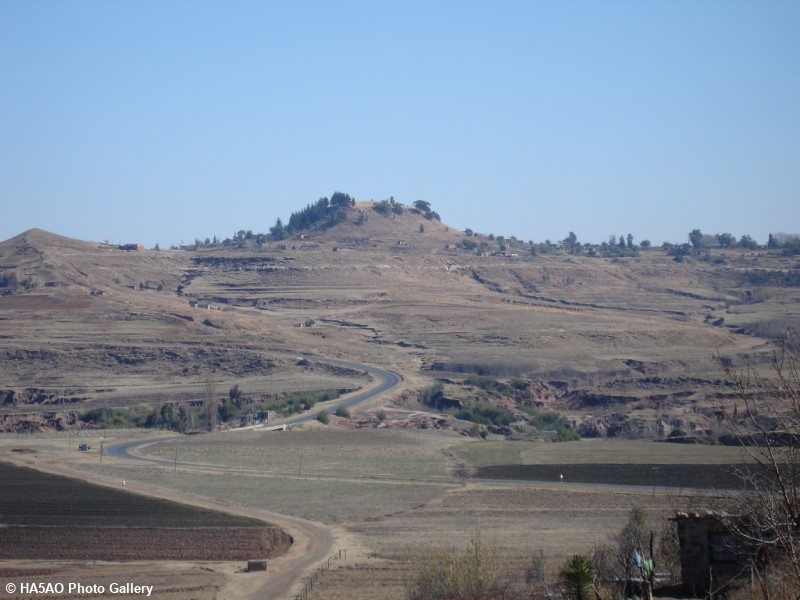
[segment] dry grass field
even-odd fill
[[[145,448],[141,454],[172,460],[177,452],[179,461],[251,468],[280,475],[293,475],[298,473],[310,476],[338,477],[429,478],[448,475],[448,461],[442,453],[444,448],[461,438],[445,433],[439,435],[423,431],[375,430],[358,430],[352,431],[312,429],[290,430],[284,432],[251,432],[214,434],[200,437],[181,438]]]
[[[408,553],[466,543],[478,532],[494,539],[513,569],[521,569],[541,550],[551,570],[576,551],[587,551],[621,528],[633,504],[645,508],[656,524],[672,511],[690,505],[697,492],[681,492],[680,472],[743,462],[737,450],[716,446],[655,443],[672,435],[712,439],[721,433],[717,410],[736,395],[721,371],[720,358],[735,366],[763,368],[785,326],[800,324],[797,259],[766,250],[712,249],[679,262],[659,248],[632,257],[602,258],[558,252],[530,257],[525,243],[510,241],[514,257],[497,255],[496,241],[481,255],[457,249],[466,234],[413,214],[382,216],[362,202],[334,229],[260,246],[129,252],[104,244],[76,241],[35,229],[0,244],[0,274],[13,273],[20,285],[0,296],[0,430],[23,433],[64,431],[64,438],[5,437],[38,453],[30,460],[79,467],[87,477],[102,475],[186,497],[211,498],[232,510],[270,510],[347,530],[351,553],[308,596],[316,600],[403,599]],[[324,426],[316,422],[288,432],[224,432],[180,437],[145,448],[140,454],[177,464],[106,460],[101,465],[97,453],[65,453],[66,445],[98,431],[82,417],[89,408],[202,410],[225,403],[234,385],[254,401],[282,398],[297,392],[368,387],[373,381],[365,373],[301,359],[306,355],[340,358],[390,369],[404,378],[401,388]],[[471,426],[419,405],[421,391],[441,380],[451,402],[509,402],[501,394],[479,390],[464,380],[471,374],[490,376],[505,383],[522,382],[530,407],[558,412],[568,428],[626,439],[558,443],[508,441],[517,431],[497,429],[483,442],[459,434]],[[573,481],[493,480],[473,477],[499,466],[591,469],[632,466],[651,470],[661,465],[682,465],[672,487],[587,485]],[[218,570],[198,577],[198,597],[214,597],[230,575]],[[188,565],[175,580],[180,590],[196,568]],[[164,564],[153,572],[176,573]],[[198,418],[192,431],[208,427]]]
[[[386,430],[306,430],[284,432],[234,433],[182,437],[142,449],[142,455],[172,460],[178,454],[178,467],[107,460],[101,465],[97,458],[80,457],[80,469],[128,481],[128,489],[135,491],[140,484],[172,489],[185,496],[199,495],[218,499],[221,507],[262,508],[344,528],[351,534],[346,557],[332,561],[332,570],[319,579],[310,598],[328,600],[343,598],[404,599],[409,556],[452,546],[465,547],[476,534],[494,541],[510,571],[509,578],[517,578],[534,556],[543,556],[550,575],[574,553],[588,551],[621,530],[633,505],[646,509],[655,528],[661,528],[676,510],[686,510],[707,493],[683,489],[640,487],[480,480],[461,476],[462,468],[527,461],[585,464],[593,460],[639,462],[645,464],[681,463],[685,464],[734,463],[742,460],[736,449],[710,446],[690,446],[638,441],[588,441],[558,444],[529,442],[470,441],[450,433]],[[63,455],[64,449],[56,444],[53,448]],[[304,460],[298,475],[300,453]]]
[[[454,453],[461,459],[476,467],[511,464],[525,465],[592,464],[600,463],[607,464],[738,464],[747,460],[747,455],[741,448],[721,446],[677,444],[640,440],[589,439],[574,443],[536,443],[505,441],[488,441],[480,443],[465,443],[454,447]]]

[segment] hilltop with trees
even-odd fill
[[[192,249],[204,247],[262,247],[269,244],[297,239],[313,239],[317,242],[347,243],[357,239],[385,242],[392,239],[402,244],[413,243],[429,250],[438,246],[452,247],[482,255],[501,254],[529,257],[559,253],[597,258],[631,258],[654,247],[650,239],[637,241],[634,233],[612,234],[604,241],[582,241],[572,230],[561,240],[525,241],[516,237],[487,232],[483,233],[467,228],[462,232],[442,224],[441,217],[428,200],[417,200],[406,205],[392,197],[376,201],[357,201],[347,193],[336,191],[329,197],[323,197],[301,209],[291,213],[285,223],[279,216],[267,232],[254,233],[252,229],[241,229],[231,237],[196,239]],[[775,250],[786,256],[800,255],[800,235],[779,233],[771,234],[763,245],[746,233],[738,237],[730,233],[706,234],[695,228],[687,234],[687,241],[664,241],[660,247],[678,261],[692,255],[698,256],[716,249]],[[426,229],[426,222],[443,225]],[[423,239],[417,236],[426,232],[430,234]],[[370,217],[383,216],[385,221]]]

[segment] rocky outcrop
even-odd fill
[[[88,398],[80,396],[65,396],[51,390],[46,390],[35,388],[26,388],[22,389],[12,389],[0,390],[0,405],[5,406],[11,406],[15,407],[29,405],[60,405],[84,402]]]
[[[600,416],[586,415],[573,420],[573,429],[583,437],[602,437],[632,439],[649,439],[664,440],[684,436],[707,437],[713,434],[708,419],[702,415],[694,414],[689,416],[659,417],[648,414],[614,413]]]
[[[60,411],[58,412],[44,412],[17,414],[0,414],[0,431],[4,432],[23,433],[34,433],[53,430],[58,430],[60,431],[74,429],[79,424],[77,411]]]
[[[586,390],[574,390],[564,395],[562,399],[566,407],[571,410],[599,408],[615,405],[622,405],[633,404],[641,399],[635,396],[615,395],[593,392]]]

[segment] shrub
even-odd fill
[[[339,392],[336,390],[328,390],[317,393],[317,400],[320,402],[324,402],[335,399],[339,398]]]
[[[441,408],[441,402],[444,397],[443,392],[443,383],[437,383],[423,391],[420,398],[420,402],[426,406],[437,409]]]
[[[343,406],[339,406],[335,412],[335,416],[349,419],[351,415],[349,409]]]
[[[520,391],[527,390],[529,384],[524,380],[516,378],[511,381],[511,385],[515,390]]]
[[[555,441],[560,442],[577,441],[581,439],[579,434],[573,430],[561,426],[556,429],[556,436]]]
[[[218,406],[217,411],[218,420],[223,423],[225,423],[239,418],[240,410],[233,402],[226,402]]]
[[[392,210],[391,206],[388,200],[383,200],[373,205],[373,210],[385,216],[389,215]]]
[[[81,420],[87,423],[91,423],[104,428],[110,427],[121,426],[126,420],[120,410],[108,408],[96,408],[89,410],[83,414]]]
[[[567,598],[571,600],[593,600],[596,596],[595,581],[595,571],[588,556],[584,555],[576,555],[565,564],[560,574],[564,585]]]
[[[493,378],[477,375],[470,375],[465,381],[466,384],[475,386],[489,392],[495,392],[504,395],[509,396],[513,395],[514,390],[507,384],[499,382]]]
[[[18,285],[18,280],[16,274],[12,272],[13,273],[0,275],[0,288],[8,288],[12,290],[12,291],[16,289]]]
[[[314,407],[317,402],[323,402],[338,398],[339,394],[337,390],[328,390],[317,392],[309,392],[261,402],[258,406],[258,410],[277,412],[285,416],[309,410]]]
[[[328,425],[330,421],[330,417],[327,411],[323,410],[318,413],[316,419],[321,423],[325,425]]]
[[[506,409],[490,404],[487,402],[482,402],[461,409],[457,411],[455,416],[459,419],[485,425],[492,425],[504,427],[510,425],[515,419],[513,415]]]
[[[407,586],[407,596],[412,599],[432,599],[462,597],[472,597],[499,591],[503,571],[501,558],[495,545],[484,541],[477,534],[463,552],[453,547],[428,554],[410,557],[412,573]]]
[[[527,413],[529,423],[538,429],[543,430],[558,430],[559,427],[566,428],[567,423],[567,419],[558,413],[549,411],[544,411],[528,407],[522,407],[521,410]]]

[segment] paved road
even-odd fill
[[[307,360],[360,371],[365,371],[379,382],[377,386],[352,395],[341,401],[333,404],[329,407],[334,410],[340,407],[348,408],[378,396],[396,387],[402,380],[400,376],[393,372],[356,362],[338,359],[320,358],[306,355]],[[315,411],[298,418],[285,420],[288,423],[297,423],[315,419],[320,411]]]
[[[368,389],[352,394],[341,400],[330,403],[325,409],[313,410],[298,416],[269,421],[270,427],[283,424],[292,425],[315,420],[321,410],[332,412],[341,407],[349,408],[374,398],[394,388],[401,383],[402,378],[393,372],[357,362],[339,359],[321,358],[308,355],[303,357],[311,361],[361,371],[365,371],[373,377],[377,383]],[[135,440],[117,443],[104,448],[104,454],[114,458],[162,464],[175,465],[174,461],[132,454],[131,451],[140,447],[179,437],[181,434],[166,434],[161,436],[144,440]],[[231,470],[230,466],[203,464],[204,467],[217,467]],[[178,465],[193,466],[202,466],[196,463],[184,463],[179,461]],[[253,429],[258,430],[258,426]]]

